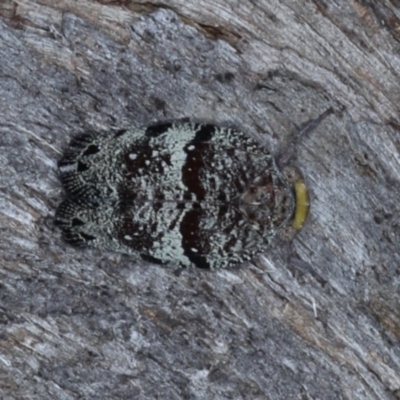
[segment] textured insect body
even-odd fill
[[[258,254],[265,252],[274,236],[292,219],[295,208],[295,197],[292,185],[282,175],[271,156],[263,146],[241,132],[208,124],[158,124],[145,130],[123,131],[106,135],[86,134],[73,139],[59,165],[62,182],[69,196],[58,208],[55,221],[61,227],[66,241],[78,246],[99,248],[131,254],[149,261],[175,266],[196,266],[202,268],[216,268],[232,266],[254,258]],[[299,228],[303,224],[306,214],[303,208],[294,227]]]

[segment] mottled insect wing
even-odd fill
[[[63,232],[63,236],[66,241],[78,247],[86,247],[90,246],[92,241],[97,240],[99,227],[97,222],[98,218],[97,205],[85,199],[74,198],[72,199],[67,199],[58,207],[55,218],[55,224],[61,228]],[[95,228],[93,232],[91,232],[92,217],[95,217]]]
[[[253,248],[254,242],[260,243],[260,232],[245,225],[243,227],[246,232],[241,231],[240,222],[243,218],[237,207],[213,204],[203,207],[186,202],[180,205],[170,202],[165,202],[156,207],[151,203],[147,203],[140,206],[130,207],[124,213],[122,229],[119,229],[121,245],[142,255],[149,255],[161,263],[186,266],[193,265],[202,268],[214,268],[230,266],[250,259],[254,255],[249,250]],[[167,225],[160,231],[159,219],[169,221]],[[263,241],[265,248],[267,241]]]
[[[202,268],[214,268],[231,266],[250,259],[257,254],[266,250],[271,239],[271,232],[257,225],[246,223],[240,210],[232,205],[213,204],[203,207],[189,203],[162,202],[156,204],[152,202],[124,204],[112,199],[107,200],[97,204],[77,199],[67,199],[60,206],[56,215],[56,222],[63,230],[63,236],[66,241],[76,246],[100,248],[139,256],[147,260],[163,264],[187,266],[193,265]]]
[[[148,260],[165,264],[211,268],[225,267],[243,262],[266,250],[267,246],[279,229],[291,216],[294,206],[292,190],[276,168],[274,160],[265,149],[252,139],[240,132],[211,125],[191,124],[163,124],[136,131],[123,131],[107,135],[82,135],[73,140],[59,164],[62,182],[71,198],[62,203],[57,211],[56,222],[63,230],[64,238],[72,244],[101,248],[137,255]]]

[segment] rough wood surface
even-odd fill
[[[185,1],[1,0],[0,5],[0,351],[0,398],[7,399],[400,399],[400,245],[400,119],[400,3],[396,0],[336,0]],[[258,138],[277,154],[288,144],[296,128],[331,107],[336,111],[297,146],[295,164],[302,170],[312,195],[311,214],[304,228],[290,244],[279,242],[253,266],[209,273],[193,270],[176,271],[132,260],[128,257],[94,251],[80,251],[65,245],[51,220],[63,194],[55,165],[71,137],[88,129],[100,132],[115,128],[141,127],[153,122],[184,118],[238,126]]]

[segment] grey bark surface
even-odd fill
[[[400,399],[400,246],[400,115],[400,10],[398,1],[336,0],[185,1],[3,0],[0,5],[0,398],[9,399]],[[82,132],[142,127],[155,122],[185,118],[240,127],[279,155],[288,146],[298,127],[331,107],[335,110],[319,127],[297,143],[294,164],[302,171],[311,195],[311,213],[304,227],[291,242],[276,241],[269,252],[243,268],[211,272],[168,269],[112,253],[79,250],[65,245],[53,223],[54,212],[64,195],[57,173],[57,162],[71,138]]]

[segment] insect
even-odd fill
[[[61,180],[68,195],[56,212],[55,223],[62,228],[63,238],[72,245],[97,248],[130,254],[148,261],[173,266],[192,266],[215,269],[233,266],[252,259],[258,254],[265,252],[275,235],[292,220],[295,229],[301,228],[308,213],[308,193],[301,179],[289,180],[283,175],[270,153],[256,141],[240,131],[207,124],[181,123],[167,123],[151,126],[143,130],[127,130],[102,135],[94,133],[83,134],[72,140],[59,164]]]

